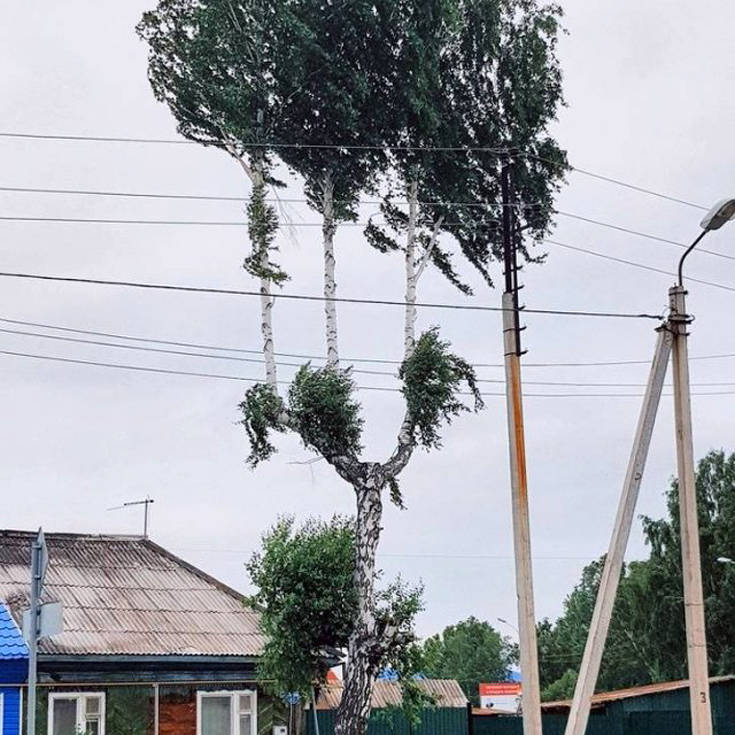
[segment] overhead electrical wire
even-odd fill
[[[226,220],[132,219],[2,215],[0,221],[72,224],[148,225],[185,226],[248,226],[245,220]],[[203,195],[141,193],[67,189],[53,189],[22,187],[0,187],[0,191],[13,192],[110,196],[185,200],[226,201],[245,201],[247,197]],[[555,214],[601,227],[647,239],[656,242],[683,248],[689,247],[685,243],[620,225],[599,220],[563,210],[553,209]],[[448,207],[496,208],[506,206],[501,203],[464,202],[435,202],[420,202],[420,203]],[[268,201],[286,204],[308,204],[307,198],[284,198],[272,197]],[[323,227],[323,222],[284,222],[283,227]],[[735,261],[734,256],[700,247],[696,252]],[[358,222],[344,221],[339,223],[340,227],[364,227],[370,224],[386,225],[387,223]],[[442,227],[467,226],[468,222],[443,222]],[[356,203],[366,205],[378,205],[383,203],[379,200],[363,200]],[[495,220],[476,222],[482,227],[493,224]],[[522,208],[536,205],[507,205]],[[408,204],[401,200],[392,202],[394,204]]]
[[[76,328],[49,323],[0,317],[0,323],[58,331],[69,333],[101,337],[125,341],[130,341],[216,351],[241,353],[262,356],[262,349],[236,347],[138,336],[110,332]],[[651,360],[638,359],[620,360],[568,362],[524,362],[524,368],[535,368],[619,366],[645,364],[650,364]],[[347,363],[386,364],[400,366],[404,360],[384,358],[348,357],[342,359]],[[325,355],[283,352],[274,352],[274,356],[310,360],[326,361]],[[706,360],[735,358],[735,353],[689,356],[689,360]],[[474,368],[504,368],[504,362],[490,363],[472,362]]]
[[[159,374],[175,375],[255,383],[263,383],[263,379],[194,371],[187,371],[136,365],[89,360],[3,349],[0,349],[0,355],[63,363]],[[643,397],[644,393],[525,393],[523,397],[538,398],[638,398]],[[357,388],[361,390],[396,393],[402,391],[397,388],[378,386],[368,386],[358,385]],[[735,391],[708,391],[704,392],[694,391],[692,396],[716,396],[735,395]],[[506,397],[506,392],[480,392],[481,397]],[[459,392],[459,395],[472,396],[470,392]],[[290,381],[282,381],[278,384],[290,385]]]
[[[456,152],[462,153],[475,152],[492,153],[496,155],[506,155],[512,152],[506,149],[490,147],[394,146],[366,146],[346,144],[322,144],[275,142],[248,143],[248,147],[322,149],[341,150],[386,150]],[[192,145],[200,145],[196,140],[135,137],[67,135],[55,134],[39,134],[9,131],[0,131],[0,138],[14,139],[49,140],[71,142],[87,142]],[[562,165],[571,171],[609,183],[652,196],[701,210],[707,211],[708,207],[612,177],[533,154],[513,151],[513,153],[558,166]]]
[[[671,276],[678,277],[677,273],[673,271],[669,271],[652,266],[640,263],[626,259],[608,255],[577,246],[571,245],[550,239],[544,239],[544,242],[566,249],[626,265],[649,271]],[[722,284],[685,275],[684,279],[688,281],[732,292],[735,292],[735,287]]]
[[[107,347],[170,355],[241,362],[264,365],[262,354],[259,358],[219,354],[205,353],[154,347],[126,343],[122,344],[111,342],[12,329],[0,328],[1,334],[38,338],[61,342]],[[605,382],[557,381],[535,380],[525,380],[523,384],[540,386],[609,388],[624,387],[645,387],[645,383]],[[350,366],[350,372],[357,374],[376,375],[397,378],[397,371],[363,369]],[[707,381],[705,382],[692,382],[691,385],[701,387],[724,387],[735,386],[735,381]],[[476,378],[476,383],[498,384],[505,385],[505,379]],[[281,367],[301,368],[304,363],[286,362],[278,360],[275,364]],[[162,340],[148,340],[117,335],[116,339],[123,339],[158,343]],[[345,358],[342,362],[349,365],[349,360]],[[258,350],[248,350],[253,353],[258,354]],[[56,329],[51,326],[45,326],[49,329]],[[0,318],[0,322],[7,321]],[[215,349],[226,350],[220,347]]]
[[[139,289],[226,295],[261,297],[260,291],[188,286],[130,281],[62,276],[16,272],[0,272],[0,278],[14,278],[28,280],[123,287]],[[608,318],[643,319],[661,321],[663,316],[643,313],[523,308],[524,314],[554,315],[559,316]],[[319,302],[331,301],[339,303],[362,304],[388,306],[406,306],[408,302],[402,301],[338,297],[326,297],[322,295],[315,295],[280,293],[271,294],[272,299],[299,300]],[[502,307],[466,304],[451,304],[431,302],[416,302],[410,305],[418,307],[469,311],[502,312],[506,310]]]

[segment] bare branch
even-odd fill
[[[421,279],[420,278],[430,259],[437,242],[440,228],[444,220],[444,215],[441,215],[434,224],[431,239],[429,245],[423,255],[418,265],[416,273],[416,280]]]

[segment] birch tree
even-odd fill
[[[286,92],[272,72],[284,61],[275,54],[276,50],[300,45],[300,28],[284,4],[253,0],[198,2],[194,0],[161,0],[156,9],[145,13],[137,27],[138,35],[150,45],[148,75],[156,99],[168,105],[176,119],[179,133],[193,141],[223,150],[236,161],[251,185],[246,211],[251,249],[243,264],[244,270],[259,280],[262,335],[266,380],[272,387],[277,384],[272,318],[272,286],[282,284],[288,276],[273,259],[277,249],[274,242],[279,223],[275,209],[267,200],[267,189],[282,185],[274,176],[273,158],[264,143],[275,135]]]
[[[441,337],[437,328],[415,334],[419,278],[431,264],[462,290],[469,292],[451,258],[451,245],[491,283],[490,266],[498,254],[498,147],[528,145],[552,163],[518,157],[517,189],[534,197],[533,208],[521,210],[523,226],[536,235],[548,229],[554,185],[563,170],[563,153],[543,134],[561,98],[554,85],[557,69],[553,51],[556,9],[544,15],[532,0],[384,0],[316,3],[312,0],[267,3],[256,0],[161,0],[156,10],[146,14],[138,30],[151,46],[149,73],[156,96],[170,106],[183,136],[222,149],[236,159],[253,185],[247,213],[251,248],[245,269],[260,279],[266,381],[249,388],[240,406],[251,449],[248,461],[253,467],[275,454],[274,434],[291,433],[328,462],[353,491],[356,504],[354,535],[354,611],[347,649],[344,692],[337,715],[336,735],[365,735],[374,678],[390,651],[409,643],[400,604],[388,609],[376,586],[376,556],[386,498],[403,507],[399,478],[417,447],[439,448],[442,428],[462,412],[483,407],[473,370]],[[384,458],[366,458],[362,441],[363,417],[350,369],[339,364],[334,236],[339,222],[356,218],[359,196],[378,187],[384,196],[383,215],[388,226],[370,225],[365,240],[382,251],[402,250],[405,278],[404,359],[398,372],[405,408],[392,452]],[[275,380],[270,287],[287,277],[272,258],[279,220],[265,198],[266,189],[277,184],[274,174],[277,159],[301,177],[308,202],[321,215],[324,273],[326,365],[302,365],[282,395]],[[541,101],[509,87],[527,83],[531,95],[551,90]]]

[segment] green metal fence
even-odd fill
[[[413,729],[403,714],[400,710],[376,710],[371,716],[368,727],[368,735],[467,735],[469,731],[468,712],[465,708],[436,708],[425,709],[421,716],[421,724]],[[335,711],[327,710],[320,710],[317,714],[319,729],[319,735],[333,735],[335,720]],[[306,735],[316,735],[312,712],[306,712]]]

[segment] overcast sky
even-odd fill
[[[248,448],[236,409],[245,385],[232,381],[130,372],[0,355],[0,479],[4,493],[2,527],[100,533],[139,533],[141,512],[107,508],[151,494],[153,539],[237,588],[248,589],[243,563],[278,514],[321,515],[352,512],[353,493],[324,463],[298,464],[311,457],[292,436],[279,441],[279,455],[253,473],[244,463]],[[563,1],[569,33],[560,44],[567,102],[555,131],[575,166],[705,205],[735,192],[732,133],[735,116],[733,34],[735,7],[726,0],[691,3]],[[516,619],[504,399],[490,396],[483,414],[463,416],[446,431],[443,451],[417,454],[402,478],[408,510],[386,509],[380,561],[387,575],[424,580],[426,605],[418,630],[427,635],[468,616]],[[0,37],[0,129],[13,132],[176,138],[173,118],[153,97],[146,78],[146,49],[133,27],[152,2],[68,0],[59,4],[4,3]],[[532,380],[644,383],[646,365],[622,367],[526,368],[526,417],[537,616],[555,616],[585,563],[605,552],[640,403],[638,397],[532,397],[531,393],[640,393],[641,388],[558,388],[532,385]],[[245,228],[0,222],[0,270],[248,289],[255,285],[240,267],[247,248]],[[259,315],[256,299],[0,279],[0,317],[145,337],[258,349]],[[238,196],[249,191],[239,167],[223,153],[193,145],[143,145],[0,139],[0,185]],[[526,303],[531,307],[662,312],[672,277],[549,246],[548,264],[524,271]],[[526,363],[649,359],[654,341],[653,322],[538,316],[526,317]],[[686,243],[696,235],[702,211],[573,173],[558,199],[559,209]],[[236,221],[244,216],[239,202],[190,202],[0,192],[0,215]],[[0,350],[260,378],[258,364],[162,355],[0,333]],[[401,299],[403,274],[401,257],[368,253],[354,227],[337,233],[339,290],[342,296]],[[340,305],[341,350],[346,357],[398,358],[401,350],[402,311],[384,306]],[[559,216],[555,236],[559,241],[671,271],[681,251],[669,245]],[[420,326],[439,324],[459,353],[476,362],[502,361],[500,322],[494,313],[421,310]],[[730,322],[735,292],[691,283],[692,356],[735,352]],[[675,465],[671,398],[664,398],[637,510],[660,516],[662,496]],[[322,354],[321,304],[278,302],[274,312],[277,351]],[[319,230],[297,227],[281,236],[282,259],[292,277],[287,291],[316,294],[321,287]],[[732,448],[735,395],[693,397],[695,453]],[[367,422],[367,457],[382,459],[391,448],[403,409],[399,394],[361,391]],[[688,263],[689,275],[735,287],[735,262],[696,252]],[[734,380],[731,359],[693,361],[693,382]],[[463,299],[432,272],[421,283],[421,299],[458,303]],[[708,236],[708,249],[735,254],[735,225]],[[480,286],[472,303],[498,305],[501,294],[484,289]],[[315,213],[295,204],[288,212],[294,222],[314,222]],[[637,522],[628,557],[646,554]],[[393,377],[360,376],[363,385],[396,386]],[[485,368],[482,377],[501,380],[502,369]],[[697,392],[729,389],[694,387]]]

